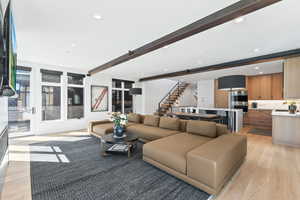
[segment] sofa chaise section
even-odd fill
[[[187,155],[187,176],[192,179],[197,181],[203,185],[203,189],[209,193],[216,194],[220,191],[225,184],[234,174],[238,170],[240,166],[243,162],[246,156],[247,146],[247,140],[246,136],[236,135],[230,134],[221,136],[191,151]]]
[[[210,138],[192,135],[187,133],[181,133],[174,135],[154,141],[144,145],[143,150],[143,155],[144,159],[146,158],[151,159],[171,168],[181,173],[186,174],[187,167],[186,166],[186,154],[193,149],[211,140]]]
[[[187,125],[187,130],[194,133],[182,133],[147,143],[143,148],[143,160],[188,183],[193,185],[210,194],[217,194],[238,169],[242,163],[247,153],[247,138],[244,136],[234,134],[230,134],[226,131],[224,126],[219,126],[210,122],[191,122],[189,121]]]

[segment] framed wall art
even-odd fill
[[[98,86],[92,85],[91,88],[91,112],[103,112],[108,111],[108,104],[109,100],[108,97],[109,91],[107,86]]]

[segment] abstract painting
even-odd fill
[[[108,111],[108,87],[106,86],[93,86],[92,84],[91,89],[91,111],[94,112],[103,112]]]

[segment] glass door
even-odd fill
[[[9,133],[9,137],[12,137],[28,135],[31,133],[32,123],[32,113],[34,110],[31,105],[32,105],[31,92],[31,68],[27,68],[23,67],[22,68],[18,67],[16,75],[16,90],[17,94],[13,97],[8,99],[8,115],[9,121],[8,125],[9,127],[8,131]]]

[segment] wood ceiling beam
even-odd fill
[[[181,76],[193,74],[206,72],[219,70],[233,68],[254,64],[280,60],[292,57],[300,56],[300,49],[295,49],[293,50],[285,51],[266,55],[255,57],[248,58],[224,63],[213,65],[195,68],[180,71],[169,73],[154,76],[142,78],[139,80],[140,82],[153,80]]]
[[[99,72],[115,66],[153,51],[168,45],[189,37],[217,26],[223,24],[236,18],[250,13],[283,0],[242,0],[231,5],[197,21],[173,32],[162,37],[143,46],[131,51],[131,50],[127,53],[106,63],[91,70],[88,73],[92,75]]]

